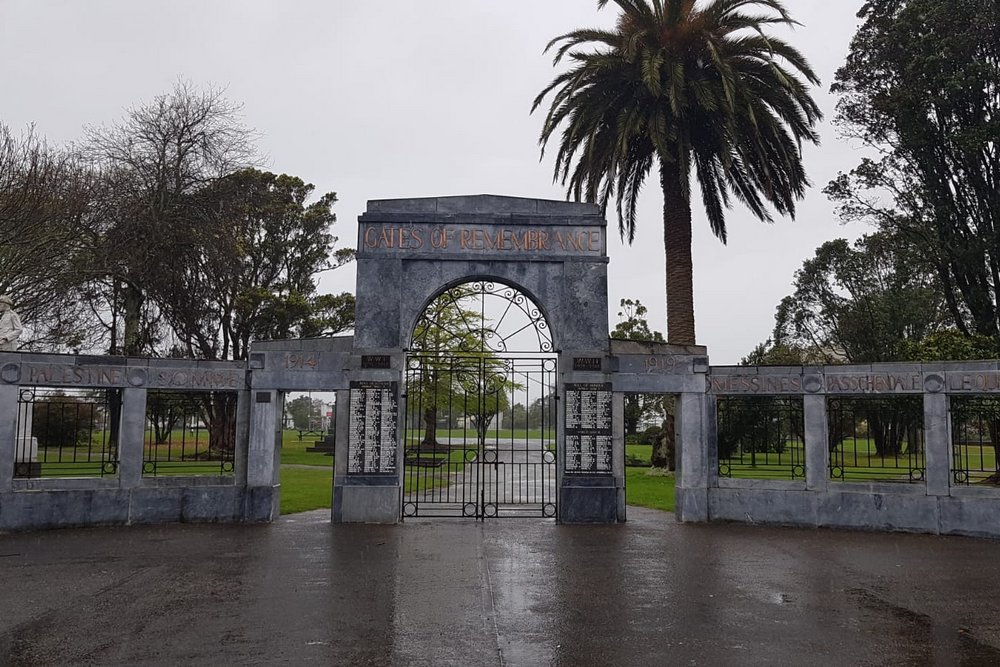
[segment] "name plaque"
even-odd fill
[[[573,357],[573,371],[600,371],[602,368],[602,357]]]
[[[565,441],[566,451],[564,471],[568,474],[612,475],[613,430],[612,407],[612,383],[575,383],[565,385]]]
[[[389,355],[362,355],[361,360],[361,369],[391,369],[391,359]]]
[[[348,441],[348,475],[396,474],[397,425],[398,419],[398,386],[396,382],[352,381],[350,385]]]

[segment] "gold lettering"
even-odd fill
[[[474,239],[474,235],[472,230],[462,229],[460,232],[460,246],[462,249],[473,248]]]
[[[378,234],[374,228],[370,227],[365,230],[364,237],[364,243],[365,247],[369,248],[373,248],[377,247]]]

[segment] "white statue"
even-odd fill
[[[19,317],[12,309],[12,300],[7,295],[0,295],[0,351],[16,351],[16,342],[22,332],[22,324]]]

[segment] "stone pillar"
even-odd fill
[[[17,418],[18,406],[17,400],[19,387],[15,385],[0,384],[0,494],[11,492],[14,468]]]
[[[803,398],[805,462],[806,470],[806,488],[811,491],[826,492],[829,484],[829,464],[828,427],[826,395],[805,394]]]
[[[401,349],[366,350],[355,358],[355,370],[351,376],[351,389],[337,392],[332,521],[336,523],[365,523],[394,524],[399,522],[402,516],[404,452],[403,424],[405,412],[405,383],[403,379],[404,356]],[[395,430],[391,445],[395,447],[394,470],[382,456],[390,444],[382,438],[389,438],[387,430],[391,404],[382,400],[394,390],[396,403]],[[351,470],[351,445],[363,460],[378,447],[379,463],[364,470]],[[368,356],[388,357],[388,368],[362,368]],[[366,414],[364,404],[367,400],[380,400],[379,410],[373,414]],[[352,396],[360,403],[352,407]],[[357,429],[352,429],[352,416]],[[355,407],[359,410],[352,415]]]
[[[948,397],[944,392],[937,393],[923,393],[923,400],[926,478],[927,494],[933,496],[947,496],[950,492],[950,474],[951,448],[949,422]]]
[[[253,390],[252,395],[250,413],[250,425],[247,458],[247,477],[245,519],[249,521],[270,521],[279,515],[279,481],[280,470],[277,462],[280,455],[280,448],[275,440],[281,435],[277,430],[280,424],[279,411],[279,392],[271,390]]]
[[[122,390],[122,404],[119,428],[118,459],[119,471],[119,483],[122,488],[131,488],[139,486],[141,482],[144,455],[145,417],[147,394],[147,388],[127,388]]]
[[[625,398],[624,393],[617,392],[613,394],[612,419],[615,426],[613,433],[613,472],[617,494],[617,514],[618,522],[626,521],[625,454],[624,412]]]
[[[707,397],[705,393],[689,393],[681,393],[678,398],[675,418],[676,440],[679,450],[679,463],[677,473],[677,486],[675,516],[681,522],[705,522],[709,519],[708,496],[708,485],[709,481],[707,425],[709,418],[707,414]]]
[[[618,523],[624,520],[623,502],[624,464],[623,424],[624,408],[623,394],[613,394],[609,359],[605,351],[562,351],[559,360],[559,379],[557,384],[558,410],[557,478],[558,482],[558,518],[561,523],[576,524]],[[596,434],[599,449],[598,456],[610,454],[610,471],[603,462],[597,468],[581,469],[582,465],[571,456],[571,441],[575,437],[581,448]],[[598,401],[600,415],[581,412],[584,403],[590,405],[590,401]],[[574,436],[567,432],[571,423],[576,423],[582,428]],[[576,395],[579,400],[574,408],[572,395]],[[605,412],[610,406],[610,424]]]
[[[15,459],[24,462],[37,462],[37,439],[33,437],[33,406],[31,402],[18,403],[17,418],[16,448]]]
[[[247,482],[248,449],[250,428],[250,417],[251,399],[253,392],[244,390],[238,393],[236,423],[236,437],[234,457],[234,475],[237,485],[245,486]],[[281,394],[277,398],[279,407],[283,405]],[[279,436],[280,438],[280,414],[278,418]]]

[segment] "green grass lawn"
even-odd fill
[[[318,467],[313,468],[282,466],[280,471],[281,481],[280,511],[282,515],[324,508],[329,509],[332,505],[332,468]]]
[[[626,504],[631,505],[666,511],[673,512],[675,507],[675,478],[673,474],[657,469],[633,467],[626,467]]]
[[[320,436],[307,434],[299,440],[299,432],[295,430],[284,430],[282,434],[282,448],[280,458],[281,464],[296,464],[332,468],[333,458],[324,453],[306,452],[306,448],[313,447]]]

